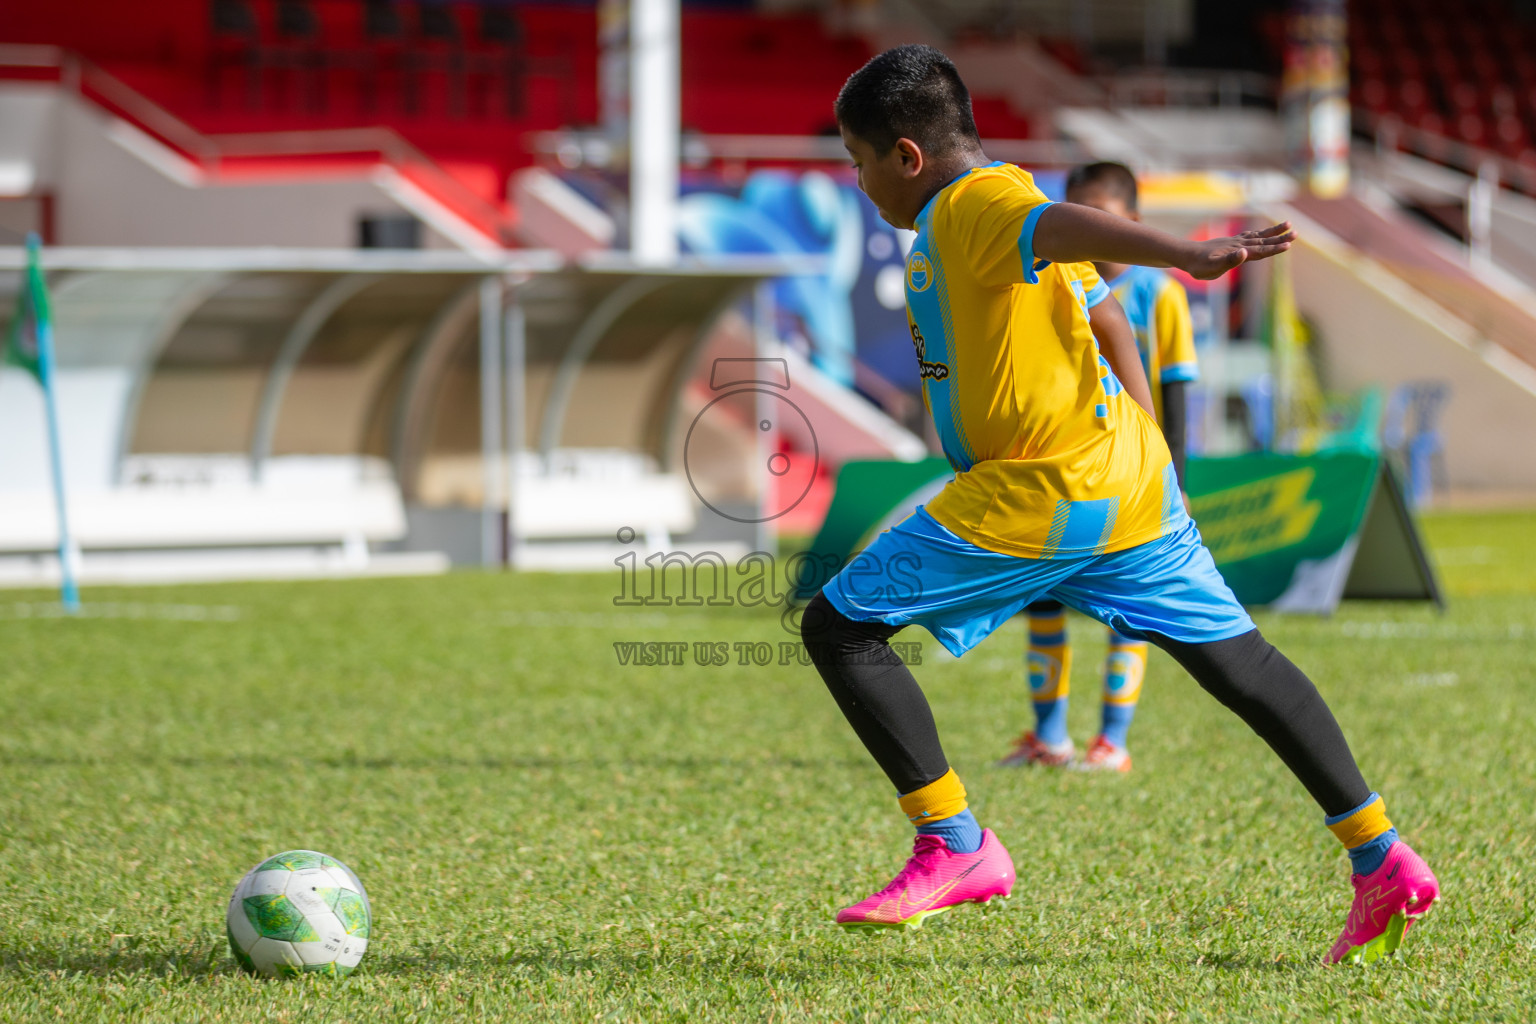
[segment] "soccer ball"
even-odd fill
[[[265,976],[291,976],[314,973],[343,978],[358,965],[367,947],[372,913],[363,885],[349,868],[330,856],[313,851],[297,850],[279,854],[256,865],[237,885],[229,901],[226,919],[228,939],[234,957],[246,971]]]

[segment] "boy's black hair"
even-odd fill
[[[1103,161],[1074,167],[1068,176],[1066,183],[1067,193],[1091,187],[1105,190],[1112,196],[1117,196],[1123,200],[1128,211],[1136,212],[1138,203],[1138,191],[1135,175],[1126,165],[1117,162]]]
[[[952,62],[941,51],[924,45],[903,45],[878,54],[850,76],[837,97],[834,110],[838,124],[869,144],[882,157],[902,138],[912,139],[930,155],[943,155],[954,150],[978,147],[980,142],[973,117],[969,93]]]

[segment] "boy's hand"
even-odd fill
[[[1198,280],[1214,279],[1246,262],[1267,258],[1287,250],[1298,236],[1288,221],[1265,228],[1246,232],[1237,236],[1190,243],[1190,254],[1179,268]]]

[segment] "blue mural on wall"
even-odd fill
[[[679,234],[684,249],[699,254],[807,254],[827,257],[829,267],[824,275],[785,279],[774,284],[781,336],[791,339],[801,333],[814,363],[835,380],[852,386],[855,360],[911,394],[921,389],[905,314],[904,263],[911,236],[888,225],[854,183],[820,171],[757,170],[737,189],[706,179],[693,179],[679,203]],[[1036,171],[1036,183],[1053,199],[1061,199],[1065,183],[1064,171]]]
[[[813,363],[835,380],[853,385],[855,358],[896,384],[914,391],[917,381],[906,325],[901,285],[904,254],[893,229],[880,220],[868,200],[854,186],[819,171],[800,173],[767,169],[752,173],[738,192],[703,185],[682,197],[679,208],[679,235],[685,250],[704,255],[729,254],[819,255],[828,261],[824,274],[781,279],[774,284],[776,302],[781,316],[781,333],[803,332]]]

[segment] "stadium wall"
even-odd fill
[[[1297,224],[1303,240],[1291,253],[1299,312],[1316,326],[1325,383],[1334,388],[1385,386],[1436,379],[1450,385],[1450,396],[1441,418],[1446,482],[1455,491],[1536,491],[1536,450],[1525,440],[1536,435],[1536,369],[1487,340],[1473,327],[1370,258],[1293,209],[1276,213]]]

